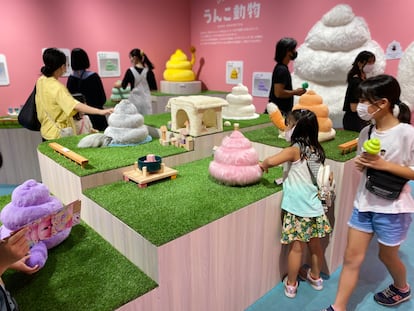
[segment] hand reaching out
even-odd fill
[[[30,256],[30,254],[25,256],[24,257],[12,264],[11,264],[9,268],[12,269],[20,271],[27,274],[33,274],[40,270],[40,267],[37,265],[33,267],[26,265],[26,261]]]
[[[23,258],[28,254],[29,250],[29,245],[27,240],[25,236],[28,230],[29,229],[25,228],[16,232],[12,233],[12,235],[4,240],[0,240],[0,275],[13,264]]]

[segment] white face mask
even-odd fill
[[[372,119],[377,111],[378,112],[380,108],[378,108],[378,110],[373,113],[372,114],[368,112],[369,104],[359,103],[358,102],[357,109],[357,113],[359,117],[363,120],[368,121],[372,120]]]
[[[295,127],[293,127],[285,131],[285,139],[287,142],[291,142],[291,137],[294,131]]]
[[[363,72],[367,74],[372,73],[374,69],[375,65],[376,64],[366,64],[363,68]]]

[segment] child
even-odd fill
[[[294,110],[288,114],[287,119],[286,140],[291,142],[290,146],[273,156],[266,158],[260,165],[263,171],[267,172],[269,168],[287,162],[288,166],[287,175],[283,183],[283,197],[281,207],[284,212],[281,239],[281,244],[289,244],[288,265],[288,273],[284,280],[285,295],[290,298],[295,298],[298,285],[297,279],[301,264],[303,249],[307,244],[311,254],[311,267],[306,269],[303,278],[309,281],[314,289],[319,290],[323,289],[323,281],[320,277],[323,254],[319,239],[330,233],[332,229],[326,216],[321,202],[317,195],[317,186],[313,184],[310,170],[316,176],[319,166],[325,162],[325,153],[318,140],[318,125],[316,116],[313,112],[306,110]]]
[[[344,311],[351,295],[357,284],[361,265],[365,257],[371,239],[376,233],[379,247],[379,259],[383,262],[393,279],[393,283],[389,287],[374,295],[374,300],[381,305],[393,306],[408,300],[410,296],[410,287],[407,283],[406,269],[398,254],[400,245],[406,237],[411,221],[411,215],[414,211],[414,201],[410,192],[410,187],[407,183],[397,199],[392,200],[383,198],[366,190],[366,168],[381,170],[408,179],[414,179],[414,130],[410,123],[410,112],[407,106],[399,101],[401,90],[396,79],[388,75],[379,75],[365,80],[360,84],[361,92],[360,102],[357,107],[358,114],[361,119],[369,121],[375,119],[375,127],[368,126],[361,130],[358,145],[358,153],[354,161],[357,169],[362,172],[360,183],[354,201],[354,209],[348,224],[348,240],[344,258],[344,262],[339,281],[337,294],[334,304],[325,309],[329,311]],[[382,152],[378,155],[372,155],[361,151],[362,144],[368,139],[369,131],[372,131],[370,137],[380,139]]]
[[[75,114],[73,118],[75,123],[76,129],[76,135],[85,134],[95,133],[98,131],[94,129],[93,128],[90,118],[89,117],[89,116],[83,113],[77,112],[79,113]]]
[[[152,114],[151,93],[149,92],[157,90],[157,85],[153,71],[154,66],[147,56],[142,50],[136,48],[130,51],[129,56],[132,66],[126,71],[122,82],[116,82],[114,86],[116,88],[122,87],[124,90],[129,84],[131,88],[131,92],[128,98],[129,101],[135,105],[139,113],[143,115]]]

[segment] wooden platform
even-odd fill
[[[286,248],[282,246],[277,237],[280,233],[280,203],[283,192],[278,192],[262,200],[250,204],[230,214],[161,246],[157,247],[81,192],[85,189],[122,180],[125,172],[135,170],[133,165],[83,177],[76,176],[43,154],[39,153],[39,159],[43,183],[64,202],[68,203],[80,198],[82,202],[82,219],[150,277],[159,284],[158,288],[119,307],[119,311],[149,310],[156,311],[195,310],[199,311],[222,310],[244,310],[280,282],[286,270]],[[323,240],[325,262],[323,268],[328,274],[336,270],[342,262],[342,257],[346,244],[347,221],[353,207],[350,197],[354,197],[360,174],[355,168],[352,159],[345,163],[327,160],[337,178],[337,192],[336,207],[330,210],[328,216],[334,228],[330,237]],[[195,138],[195,151],[162,158],[166,165],[172,167],[211,155],[213,146],[221,145],[222,139],[230,133],[224,132]],[[276,153],[280,148],[268,146],[252,142],[261,159]],[[66,185],[61,183],[62,179],[67,180]]]
[[[138,169],[136,162],[133,170],[127,171],[123,173],[124,179],[126,181],[133,181],[137,183],[138,187],[142,188],[146,187],[148,183],[166,178],[171,177],[171,179],[175,179],[178,172],[177,170],[168,167],[163,163],[161,163],[161,168],[159,171],[151,173],[147,171],[147,167],[145,165],[142,170],[142,171]]]

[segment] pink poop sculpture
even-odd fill
[[[218,147],[214,154],[214,159],[209,166],[209,173],[218,181],[226,185],[233,186],[243,186],[257,183],[261,178],[263,173],[259,165],[258,166],[259,158],[257,152],[252,146],[252,144],[239,130],[234,130],[231,135],[224,138],[220,147]]]

